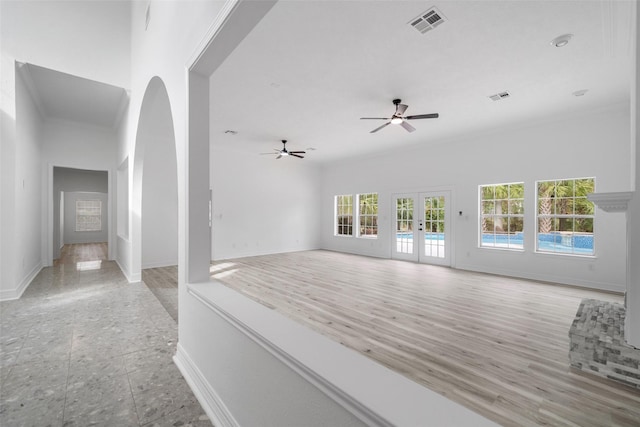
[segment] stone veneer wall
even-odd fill
[[[624,329],[625,307],[621,304],[606,302],[590,299],[584,299],[580,305],[569,332],[570,342],[570,349],[569,356],[572,367],[586,372],[617,381],[640,390],[640,350],[626,344],[624,340]]]

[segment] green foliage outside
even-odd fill
[[[353,235],[353,229],[352,225],[353,221],[353,195],[342,195],[336,196],[337,222],[337,228],[336,233],[339,235]]]
[[[378,202],[378,193],[370,193],[368,194],[363,194],[359,195],[359,205],[360,219],[359,223],[360,227],[360,236],[377,236]]]
[[[524,211],[524,183],[515,183],[513,184],[506,184],[481,186],[482,226],[483,233],[515,233],[523,231]]]
[[[593,203],[585,197],[595,191],[595,182],[593,178],[584,179],[547,181],[538,182],[538,214],[539,218],[538,231],[542,233],[548,233],[554,231],[567,231],[583,233],[593,233],[593,216],[595,208]]]

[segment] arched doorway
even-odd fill
[[[177,163],[174,128],[169,98],[163,81],[158,77],[153,77],[148,85],[142,103],[138,125],[132,175],[133,186],[132,191],[131,227],[132,235],[132,277],[142,277],[142,269],[178,266],[178,202]]]

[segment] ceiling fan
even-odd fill
[[[417,130],[406,121],[409,120],[435,118],[439,117],[439,113],[405,116],[403,115],[409,106],[401,103],[401,99],[394,99],[393,102],[396,108],[395,112],[390,118],[366,117],[361,118],[361,120],[388,120],[388,122],[369,132],[374,133],[387,126],[390,124],[398,124],[409,132],[413,132]]]
[[[279,159],[286,156],[291,156],[300,158],[304,158],[305,157],[300,154],[305,154],[305,151],[287,151],[286,146],[287,140],[281,140],[283,144],[283,148],[281,149],[273,149],[276,151],[273,153],[260,153],[263,155],[273,155],[273,154],[277,155],[276,159]]]

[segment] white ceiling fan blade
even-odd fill
[[[433,113],[431,114],[424,114],[408,116],[405,117],[406,120],[421,119],[425,119],[436,118],[440,117],[438,113]]]
[[[409,132],[414,132],[416,129],[408,123],[405,121],[404,121],[400,123],[400,127],[401,126],[406,130]]]
[[[396,109],[396,115],[403,115],[406,110],[408,107],[408,105],[404,104],[397,104]]]
[[[371,131],[370,132],[370,133],[374,133],[387,126],[392,122],[388,122]]]

